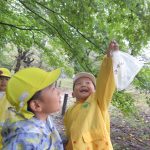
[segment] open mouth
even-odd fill
[[[90,91],[87,89],[81,89],[80,92],[83,93],[88,93]]]

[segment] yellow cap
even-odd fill
[[[24,117],[29,118],[30,118],[34,115],[31,112],[27,111],[27,101],[37,92],[45,88],[53,83],[59,78],[61,71],[60,69],[57,69],[51,72],[47,72],[41,69],[33,67],[29,68],[23,69],[18,72],[12,76],[7,85],[6,94],[7,98],[11,105],[15,107],[17,112],[21,113]]]
[[[6,68],[0,68],[0,76],[12,77],[11,76],[11,75],[10,71]]]

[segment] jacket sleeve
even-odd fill
[[[112,58],[110,57],[105,56],[101,66],[100,71],[97,78],[96,85],[96,98],[98,102],[98,104],[101,110],[106,110],[108,108],[109,104],[111,101],[113,94],[115,90],[115,82],[114,78],[113,69]]]

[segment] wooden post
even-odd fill
[[[65,113],[67,104],[68,97],[68,94],[65,94],[64,97],[63,105],[62,110],[62,115],[61,113],[62,117]]]

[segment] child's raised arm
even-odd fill
[[[113,71],[113,65],[111,56],[111,52],[114,51],[119,50],[118,44],[114,41],[112,41],[109,45],[107,52],[107,56],[105,56],[101,66],[100,71],[97,78],[96,85],[96,98],[98,102],[99,106],[102,110],[106,110],[107,109],[112,98],[112,96],[115,90],[115,83]]]
[[[113,94],[116,86],[117,90],[123,90],[127,88],[133,80],[136,75],[141,69],[143,65],[143,63],[139,61],[139,60],[132,56],[127,53],[126,53],[119,51],[119,47],[116,41],[112,41],[109,45],[107,52],[107,56],[105,56],[100,69],[100,72],[99,72],[96,84],[96,98],[100,107],[102,110],[106,110],[112,98],[112,97]]]

